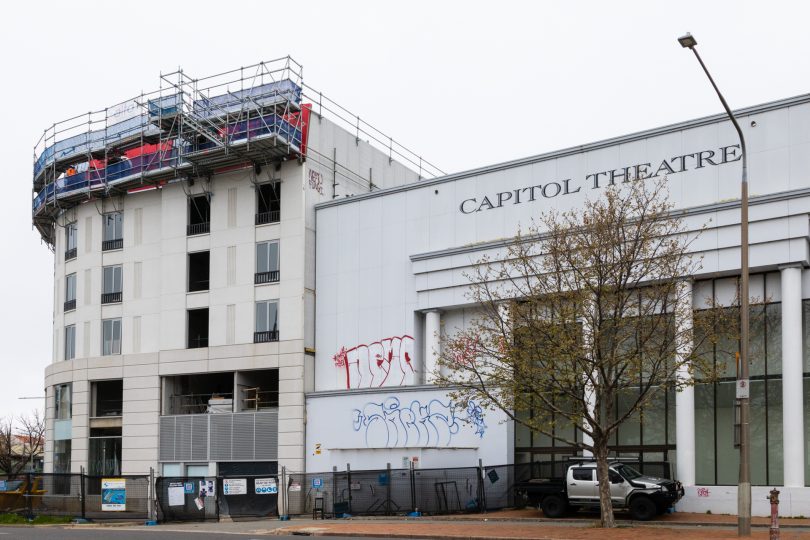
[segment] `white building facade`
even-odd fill
[[[46,368],[46,472],[79,472],[99,476],[155,473],[164,476],[212,476],[218,474],[275,474],[284,465],[291,471],[304,470],[305,392],[314,390],[315,203],[418,180],[420,175],[368,143],[360,129],[351,133],[331,121],[325,109],[312,111],[304,102],[297,64],[287,57],[276,68],[267,63],[252,67],[257,73],[204,92],[188,84],[182,72],[167,90],[110,109],[124,112],[89,131],[71,135],[70,126],[59,128],[41,144],[35,166],[34,222],[54,251],[53,363]]]
[[[692,232],[707,227],[691,247],[702,260],[701,274],[683,277],[683,286],[691,288],[694,312],[713,297],[730,306],[740,273],[740,150],[738,136],[723,114],[523,159],[317,205],[316,340],[314,391],[307,393],[306,459],[309,472],[351,468],[403,467],[413,462],[424,468],[505,464],[564,460],[575,452],[542,435],[514,425],[501,412],[457,408],[445,391],[432,386],[428,377],[441,347],[440,337],[465,326],[476,314],[466,294],[469,282],[465,274],[485,255],[497,261],[512,237],[543,210],[577,208],[608,185],[638,177],[667,176],[671,200]],[[810,339],[810,250],[810,94],[740,110],[738,116],[746,137],[749,158],[751,296],[755,298],[751,345],[752,453],[753,513],[767,516],[766,491],[780,485],[781,515],[806,515],[810,504]],[[738,452],[733,445],[735,383],[733,369],[718,383],[698,383],[684,392],[665,392],[642,416],[623,425],[612,447],[617,454],[648,462],[669,461],[688,491],[678,508],[689,511],[735,513]],[[734,359],[712,349],[704,352],[718,364],[733,365]]]

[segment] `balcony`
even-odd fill
[[[122,302],[122,292],[118,291],[120,292],[102,293],[101,298],[101,304],[105,304],[120,303]]]
[[[280,211],[276,210],[274,211],[263,212],[255,214],[255,224],[260,225],[272,223],[276,223],[280,222]]]
[[[210,231],[210,222],[201,222],[187,225],[187,236],[191,236],[204,234],[208,234]]]
[[[77,248],[74,247],[65,251],[64,258],[65,262],[76,258],[77,256]]]
[[[123,247],[123,238],[108,240],[104,240],[102,243],[102,251],[108,251],[122,249]]]
[[[276,271],[260,272],[255,273],[255,277],[254,281],[257,285],[259,284],[274,283],[279,281],[280,277],[280,273],[277,269]]]
[[[254,343],[260,343],[275,342],[279,341],[279,333],[278,329],[273,331],[254,332]]]
[[[76,309],[76,299],[72,299],[64,302],[64,311],[66,312],[71,311]]]

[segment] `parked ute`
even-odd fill
[[[574,510],[586,507],[599,507],[599,484],[596,477],[596,462],[579,462],[568,467],[565,478],[535,479],[515,484],[516,500],[541,509],[546,517],[555,518],[563,516],[569,509]],[[680,482],[643,475],[628,465],[620,463],[610,463],[609,474],[611,498],[614,509],[627,509],[635,520],[645,521],[663,513],[684,496],[684,490]]]

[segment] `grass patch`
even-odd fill
[[[44,515],[36,516],[33,520],[29,520],[20,515],[11,513],[12,514],[0,514],[0,524],[23,525],[32,524],[36,525],[41,524],[65,524],[70,523],[71,518],[67,516],[50,516]]]

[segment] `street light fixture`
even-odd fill
[[[748,192],[746,147],[743,133],[736,119],[695,48],[698,41],[688,33],[677,39],[683,47],[692,50],[718,96],[739,136],[742,158],[741,197],[741,255],[740,312],[741,334],[740,367],[738,371],[737,396],[740,406],[740,464],[738,486],[738,536],[751,536],[751,494],[750,471],[750,436],[749,359],[749,253],[748,230]]]

